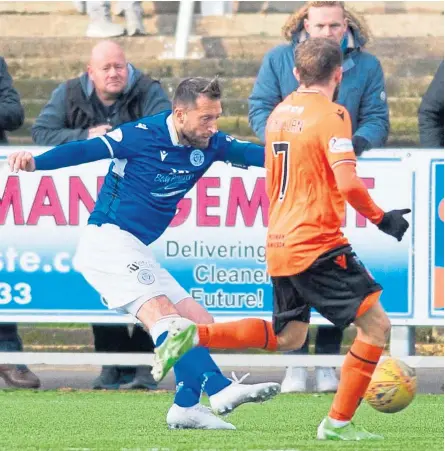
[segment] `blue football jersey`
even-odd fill
[[[149,244],[159,238],[168,226],[176,213],[178,203],[215,161],[224,161],[243,167],[264,165],[264,148],[252,143],[237,140],[219,131],[213,135],[206,150],[180,145],[174,125],[172,113],[168,111],[154,116],[143,118],[138,121],[124,124],[104,136],[87,141],[66,144],[54,149],[36,158],[36,169],[53,169],[105,158],[113,158],[95,207],[87,223],[101,225],[110,222],[131,233],[144,243]],[[78,147],[77,151],[68,151],[67,146]],[[66,147],[62,158],[62,147]]]

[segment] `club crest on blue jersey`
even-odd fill
[[[197,149],[196,149],[192,151],[190,155],[190,161],[193,166],[197,167],[201,166],[204,162],[204,154],[201,150]]]

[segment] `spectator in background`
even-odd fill
[[[133,66],[127,62],[122,48],[116,43],[109,41],[102,41],[93,48],[87,72],[79,77],[63,83],[54,90],[50,100],[41,112],[32,128],[32,136],[35,143],[44,146],[54,146],[72,141],[87,139],[103,135],[120,124],[157,113],[171,108],[170,101],[158,82],[143,74]],[[140,327],[136,325],[131,336],[127,325],[92,325],[96,352],[153,352],[153,343],[150,336]],[[93,384],[94,388],[113,389],[132,379],[124,388],[154,388],[156,385],[151,375],[151,366],[146,366],[130,369],[130,375],[125,368],[114,366],[104,366],[100,375]]]
[[[444,149],[444,62],[442,61],[432,81],[423,97],[419,108],[418,115],[420,144],[422,148],[435,148]],[[440,274],[440,269],[444,270],[439,265],[436,269]],[[433,338],[437,329],[433,327]],[[443,271],[441,274],[443,280]],[[443,295],[442,300],[443,303]],[[443,391],[443,383],[442,388]]]
[[[9,73],[5,60],[0,56],[0,145],[7,145],[7,139],[5,131],[12,131],[19,128],[23,124],[24,118],[24,112],[18,92],[14,89],[12,79]],[[7,385],[19,388],[38,388],[40,384],[39,378],[24,365],[12,365],[0,364],[0,377],[4,379]],[[0,352],[5,352],[9,351],[13,352],[22,351],[22,343],[18,334],[17,324],[14,323],[10,324],[0,324]]]
[[[420,141],[421,148],[444,148],[444,62],[442,61],[432,81],[423,97],[420,105],[418,114]]]
[[[0,145],[7,145],[8,141],[7,140],[6,131],[12,131],[22,127],[24,120],[24,111],[20,101],[19,93],[14,88],[12,79],[8,71],[7,65],[3,57],[0,57]]]
[[[130,36],[145,35],[145,30],[143,22],[143,9],[140,1],[121,1],[117,2],[117,15],[124,15],[126,19],[126,28],[119,24],[111,22],[111,7],[109,1],[75,1],[76,8],[79,12],[88,14],[90,21],[86,33],[86,37],[99,38],[108,38],[121,36],[125,34]]]
[[[344,7],[344,2],[330,1],[314,1],[307,3],[298,11],[289,18],[283,29],[284,36],[290,42],[274,48],[265,55],[249,100],[249,118],[250,124],[256,135],[264,142],[264,134],[267,120],[273,109],[298,87],[298,83],[292,73],[294,62],[294,50],[297,44],[311,37],[327,37],[336,40],[344,52],[343,77],[337,97],[337,103],[345,106],[351,117],[353,132],[353,143],[355,154],[360,155],[367,150],[384,146],[389,132],[389,115],[382,68],[377,58],[362,49],[370,37],[366,26],[358,17]],[[328,326],[320,326],[317,333],[315,348],[316,354],[340,354],[343,331],[339,328]],[[282,384],[282,392],[305,392],[307,383],[307,370],[303,368],[288,368]],[[318,391],[336,391],[338,383],[334,368],[316,368],[316,385]],[[308,353],[309,335],[305,344],[297,353]]]

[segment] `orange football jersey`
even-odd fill
[[[356,160],[351,141],[352,129],[349,114],[344,107],[332,102],[317,90],[299,89],[278,105],[269,118],[266,130],[266,175],[267,193],[270,201],[269,220],[267,239],[267,263],[270,276],[288,276],[297,274],[305,270],[322,254],[333,248],[349,243],[340,229],[345,212],[345,201],[337,187],[333,170],[335,166],[344,163],[355,164]]]

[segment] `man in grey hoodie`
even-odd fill
[[[170,101],[158,82],[143,74],[132,65],[127,63],[123,49],[117,44],[111,41],[102,41],[93,48],[87,72],[79,77],[60,84],[53,92],[50,100],[42,110],[32,128],[32,136],[35,143],[44,146],[54,146],[73,141],[82,140],[104,135],[109,131],[120,124],[155,114],[171,108]],[[131,336],[126,325],[93,325],[93,330],[96,352],[153,352],[153,343],[150,336],[140,327],[136,325]],[[155,388],[156,384],[152,378],[150,367],[126,368],[114,366],[104,366],[100,375],[93,383],[93,387],[100,389],[133,388]]]

